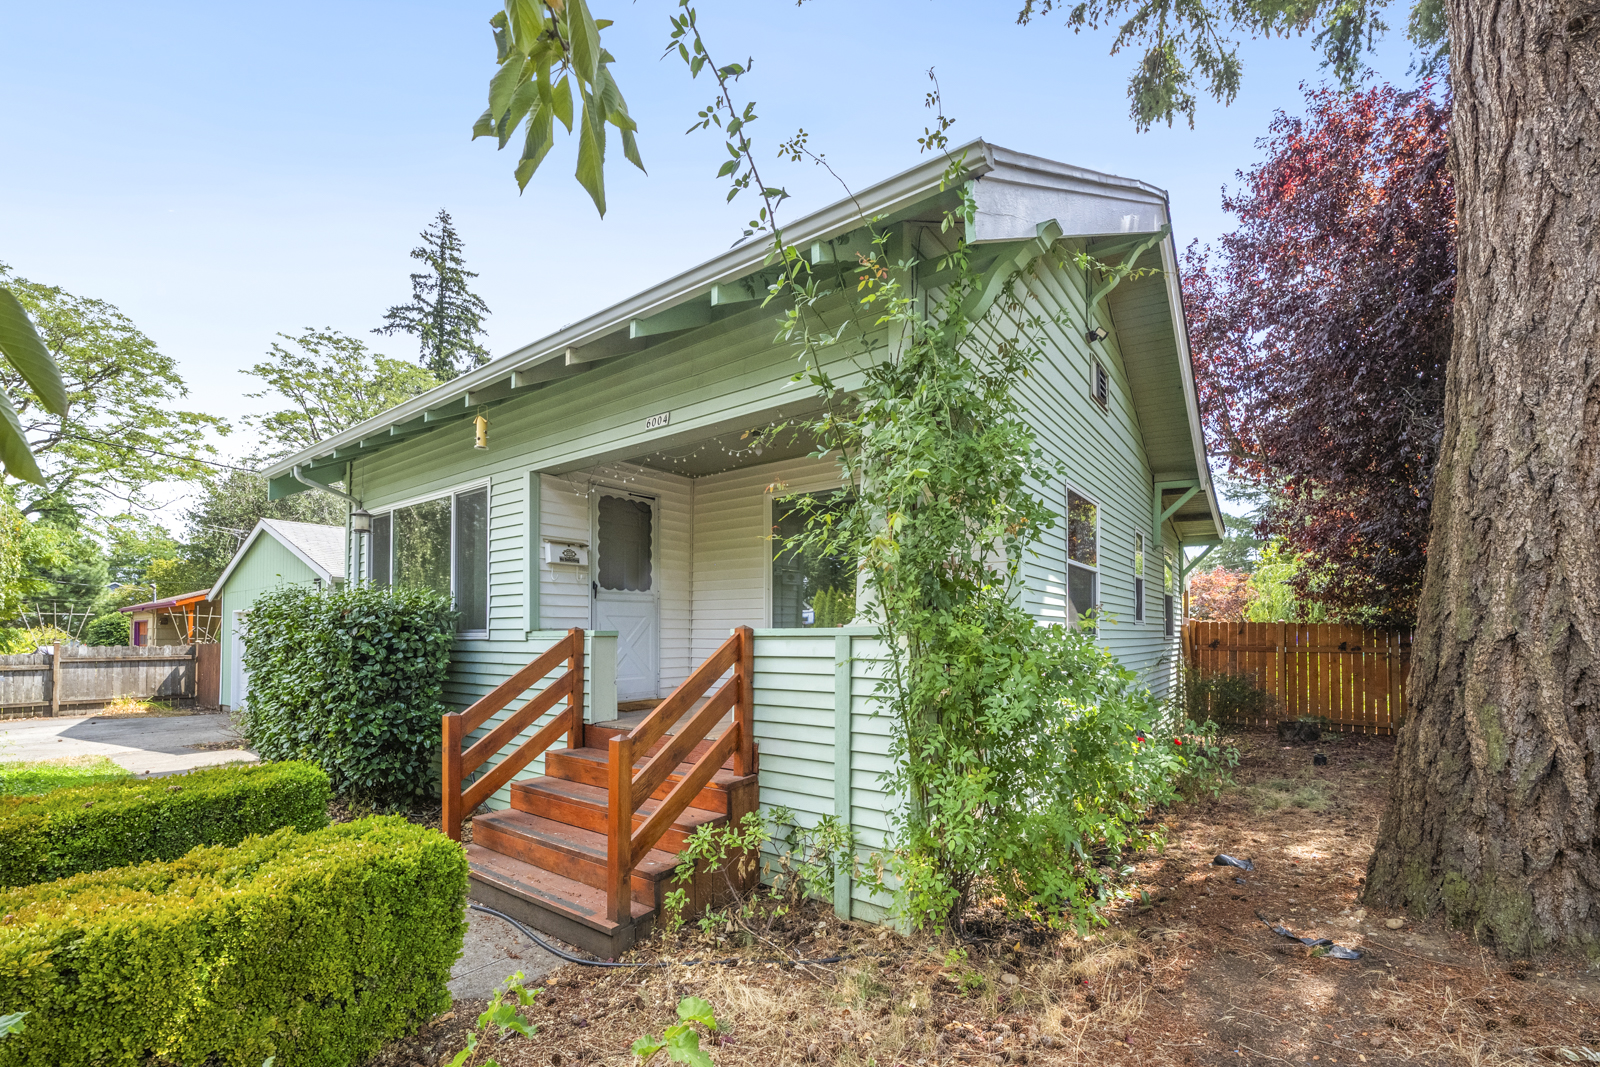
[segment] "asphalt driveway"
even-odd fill
[[[0,760],[21,761],[103,755],[135,774],[163,775],[237,761],[256,761],[234,730],[226,712],[183,716],[98,718],[93,716],[0,720]]]

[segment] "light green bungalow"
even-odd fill
[[[273,498],[339,482],[352,497],[349,579],[427,584],[451,593],[461,616],[448,696],[468,713],[459,722],[469,744],[504,722],[491,747],[564,719],[556,676],[495,690],[517,672],[581,628],[584,728],[533,768],[558,781],[511,781],[531,750],[543,751],[557,727],[501,768],[510,751],[468,750],[459,784],[470,810],[486,794],[489,811],[474,824],[474,893],[600,952],[626,945],[659,903],[656,872],[699,811],[736,816],[756,767],[737,763],[751,734],[759,749],[759,805],[790,807],[804,823],[832,814],[853,825],[864,848],[882,846],[893,804],[880,787],[890,727],[873,713],[873,662],[882,652],[871,628],[854,619],[854,578],[847,569],[777,556],[772,534],[792,525],[783,497],[841,489],[836,463],[811,457],[812,442],[758,432],[817,410],[817,399],[792,381],[796,353],[775,338],[775,309],[763,306],[765,243],[756,238],[268,468]],[[1070,544],[1064,520],[1027,566],[1027,600],[1039,618],[1066,623],[1095,610],[1100,642],[1164,693],[1179,653],[1184,547],[1217,543],[1224,533],[1199,424],[1167,198],[1159,188],[977,142],[965,146],[976,213],[965,234],[989,280],[980,309],[986,329],[1006,333],[1012,311],[993,299],[1009,276],[1044,316],[1067,316],[1044,363],[1017,388],[1045,448],[1065,466],[1065,480],[1039,488],[1058,512],[1079,515]],[[955,194],[939,189],[944,159],[929,161],[788,225],[786,235],[818,265],[849,265],[866,245],[865,218],[888,229],[890,261],[918,260],[908,284],[926,291],[941,284],[934,265],[952,239],[939,225]],[[669,717],[699,706],[708,689],[697,684],[639,721],[721,648],[749,687],[699,746],[670,752],[677,777],[645,793],[670,806],[669,785],[683,780],[683,818],[650,819],[631,837],[617,829],[625,809],[639,826],[657,800],[617,807],[616,794],[664,781],[643,771],[619,786],[606,745],[666,744]],[[713,739],[744,720],[745,738],[717,749],[734,753],[714,780],[686,781]],[[1105,262],[1160,269],[1120,282],[1069,265],[1080,249]],[[874,919],[880,903],[842,874],[835,902],[842,913]]]

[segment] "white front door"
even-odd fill
[[[595,507],[596,550],[592,560],[593,627],[598,630],[614,630],[618,632],[616,680],[618,700],[653,699],[659,695],[659,635],[654,548],[656,511],[654,499],[620,491],[599,489]]]
[[[230,690],[231,708],[237,710],[244,707],[248,684],[248,676],[244,666],[244,656],[246,631],[246,611],[234,611],[233,616],[230,656]]]

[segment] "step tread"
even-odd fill
[[[510,788],[514,791],[550,794],[593,807],[602,812],[609,811],[608,791],[603,788],[573,781],[545,776],[513,782]],[[691,833],[700,826],[721,820],[726,822],[727,816],[715,811],[695,807],[690,805],[674,820],[673,827],[685,833]],[[657,810],[661,802],[652,798],[643,801],[635,807],[635,816],[647,818]]]
[[[608,935],[620,927],[606,916],[606,896],[603,891],[475,844],[466,846],[470,874],[503,890],[569,916],[584,925]],[[653,914],[653,908],[634,900],[630,902],[632,919],[635,923]]]
[[[541,840],[561,850],[577,854],[603,865],[607,859],[607,839],[603,834],[515,809],[503,809],[474,817],[474,824],[487,823],[504,833]],[[671,875],[679,860],[674,853],[656,848],[649,851],[635,866],[634,874],[657,879]]]
[[[565,748],[552,750],[563,757],[580,760],[604,766],[608,763],[609,754],[606,750],[595,747],[586,746],[578,748]],[[729,766],[731,757],[713,776],[707,786],[725,789],[757,776],[754,775],[739,776]],[[694,764],[685,762],[679,764],[674,770],[673,774],[680,778],[685,777],[694,770]],[[648,761],[648,757],[642,757],[633,764],[636,770],[642,768]]]

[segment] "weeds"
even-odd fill
[[[499,1067],[492,1058],[478,1061],[481,1039],[493,1029],[499,1039],[511,1031],[527,1039],[537,1034],[537,1027],[531,1025],[521,1018],[520,1009],[531,1004],[542,990],[528,991],[523,985],[524,973],[519,971],[506,980],[505,987],[497,990],[486,1009],[477,1019],[477,1030],[468,1032],[465,1046],[449,1063],[449,1067]]]
[[[634,1041],[631,1051],[643,1063],[647,1063],[661,1051],[667,1051],[669,1060],[698,1067],[713,1067],[709,1055],[700,1048],[700,1032],[694,1028],[696,1024],[705,1027],[707,1033],[716,1033],[718,1026],[711,1004],[701,998],[685,997],[677,1005],[677,1012],[680,1022],[666,1027],[661,1037],[643,1036]]]

